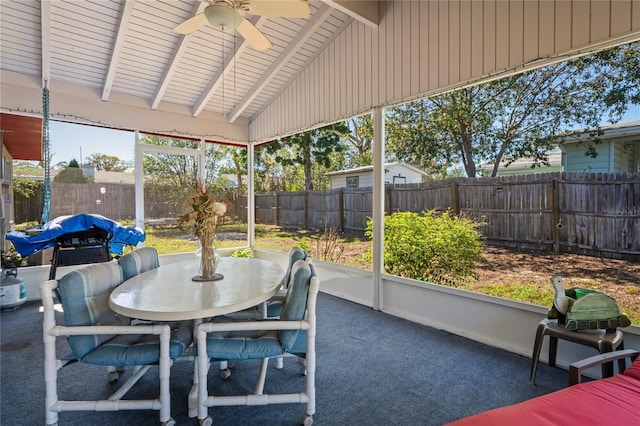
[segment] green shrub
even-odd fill
[[[231,257],[247,258],[251,258],[255,255],[254,254],[253,250],[250,248],[246,248],[242,249],[239,249],[234,251],[231,255]]]
[[[91,183],[92,179],[91,177],[85,176],[80,168],[70,166],[66,168],[59,171],[53,179],[53,182],[58,183]]]
[[[307,238],[303,237],[296,243],[296,247],[303,249],[308,252],[310,251],[310,249],[311,245],[309,240]]]
[[[482,243],[480,233],[476,230],[479,224],[469,219],[453,216],[449,211],[439,214],[431,209],[421,215],[411,212],[399,212],[385,218],[384,231],[384,256],[385,272],[393,275],[442,284],[458,286],[475,277],[476,264],[480,259]],[[373,235],[373,224],[368,220],[366,234],[370,239]]]

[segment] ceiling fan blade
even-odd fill
[[[240,23],[236,29],[253,48],[258,51],[263,51],[272,47],[271,43],[261,31],[257,29],[254,25],[245,18],[241,17]]]
[[[190,34],[194,32],[204,26],[208,23],[207,19],[203,13],[198,13],[200,14],[195,15],[189,19],[183,22],[171,30],[180,34]]]
[[[307,0],[249,0],[247,9],[248,13],[255,15],[290,18],[309,18],[310,14],[310,7]]]

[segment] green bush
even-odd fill
[[[385,272],[394,275],[441,284],[458,286],[475,277],[476,265],[481,255],[481,234],[476,230],[479,224],[469,219],[454,216],[448,211],[440,214],[432,210],[421,215],[411,212],[399,212],[385,218],[384,231],[384,256]],[[366,234],[370,239],[373,235],[373,224],[368,220]]]
[[[53,182],[58,183],[92,183],[92,178],[84,175],[81,169],[79,168],[69,166],[66,168],[59,171],[53,179]]]
[[[250,248],[245,248],[243,249],[239,249],[234,251],[231,255],[231,257],[246,258],[250,258],[254,257],[254,253],[252,249]]]

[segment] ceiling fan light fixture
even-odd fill
[[[239,14],[233,9],[227,6],[214,4],[206,7],[204,11],[204,14],[209,24],[215,28],[219,28],[223,30],[235,30],[240,23]]]

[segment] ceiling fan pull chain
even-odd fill
[[[222,35],[221,40],[221,66],[223,71],[222,78],[222,107],[223,115],[225,115],[225,78],[224,71],[225,67],[224,60],[225,56],[224,47],[224,32],[225,31],[221,30]]]

